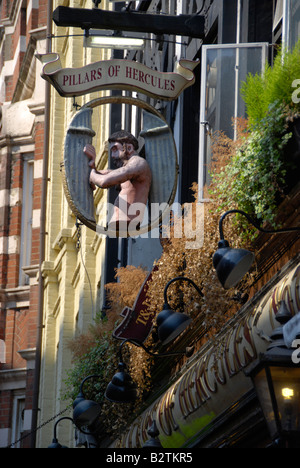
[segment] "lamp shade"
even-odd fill
[[[243,249],[230,248],[228,242],[225,240],[221,240],[218,245],[218,248],[213,257],[213,264],[220,282],[225,289],[228,289],[234,287],[250,269],[255,257],[253,252]]]
[[[91,400],[86,400],[81,392],[77,397],[73,404],[73,419],[75,424],[79,429],[82,427],[90,426],[97,420],[100,415],[102,407],[97,403]]]
[[[122,31],[117,33],[112,30],[97,30],[89,29],[88,34],[85,35],[84,40],[84,47],[101,48],[117,49],[134,50],[139,50],[144,49],[145,43],[144,36],[139,33],[135,32],[126,33]]]
[[[58,449],[63,448],[69,448],[66,446],[62,446],[55,437],[54,439],[53,437],[52,443],[47,447],[50,448],[56,448],[54,449],[60,448]]]
[[[192,321],[190,317],[183,313],[177,312],[173,310],[166,304],[165,304],[162,311],[158,315],[156,319],[157,327],[157,332],[159,339],[162,343],[162,344],[166,344],[175,339],[179,334],[183,332]]]
[[[125,370],[125,365],[121,362],[118,367],[118,371],[113,377],[111,381],[108,385],[105,394],[105,398],[112,402],[129,403],[135,401],[137,397],[137,389],[129,374]]]
[[[102,36],[91,36],[87,38],[84,38],[84,47],[99,48],[117,49],[136,50],[142,49],[145,47],[145,43],[143,39],[135,38],[122,37],[118,37],[110,36],[112,37]]]

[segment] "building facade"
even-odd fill
[[[38,277],[40,257],[40,246],[44,141],[45,103],[45,85],[40,76],[40,66],[36,63],[35,52],[44,53],[46,46],[47,0],[23,1],[0,1],[1,33],[0,45],[1,63],[0,77],[1,127],[0,134],[1,168],[1,247],[0,255],[1,263],[1,315],[0,338],[1,343],[0,376],[0,446],[25,447],[31,443],[29,438],[21,439],[31,431],[31,421],[33,404],[34,376],[38,327],[38,310],[39,294]]]
[[[44,302],[43,307],[43,329],[40,352],[41,358],[38,404],[39,411],[36,423],[38,427],[46,421],[53,421],[36,432],[36,446],[42,448],[48,446],[52,438],[54,422],[58,419],[57,415],[69,416],[71,411],[67,403],[63,398],[67,373],[72,366],[72,358],[68,343],[78,334],[87,331],[103,307],[103,297],[105,249],[105,240],[81,223],[70,209],[64,189],[61,163],[64,159],[64,148],[67,131],[80,108],[93,99],[99,97],[101,93],[86,94],[75,99],[62,97],[51,86],[49,107],[50,111],[49,128],[48,171],[47,203],[45,253],[42,269]],[[51,30],[51,51],[59,54],[63,68],[80,68],[92,63],[109,58],[110,51],[100,49],[84,48],[83,43],[84,35],[82,31],[57,28],[52,21]],[[104,143],[107,139],[109,130],[106,110],[102,108],[94,112],[93,124],[96,134],[93,143],[98,152],[97,167],[104,167],[107,163],[107,151]],[[62,3],[75,8],[91,8],[93,4],[89,1],[78,0]],[[63,427],[65,444],[72,438],[73,427]],[[63,2],[55,0],[52,5],[52,12]],[[101,194],[97,193],[94,198],[101,203]]]
[[[98,436],[97,446],[139,448],[147,438],[147,429],[152,420],[156,420],[161,442],[165,448],[192,447],[242,447],[265,446],[271,441],[250,380],[244,374],[244,369],[267,347],[272,329],[276,327],[275,317],[281,301],[293,298],[289,303],[291,313],[295,314],[299,299],[297,295],[299,238],[296,232],[281,238],[260,234],[255,244],[257,263],[250,287],[232,292],[233,299],[220,307],[223,314],[233,316],[212,340],[205,341],[201,309],[192,329],[167,348],[172,351],[193,343],[197,351],[190,360],[176,365],[161,361],[154,366],[152,382],[153,389],[143,405],[148,408],[134,419],[132,410],[128,408],[127,425],[119,437],[110,432]],[[212,179],[213,143],[212,135],[221,132],[234,141],[238,137],[231,120],[246,117],[246,108],[240,92],[240,85],[250,72],[260,74],[267,63],[273,64],[278,45],[282,42],[292,48],[297,40],[297,2],[199,1],[149,1],[118,3],[113,8],[147,14],[200,15],[205,16],[205,33],[202,39],[177,35],[162,35],[148,34],[143,50],[116,50],[107,56],[90,55],[73,34],[79,34],[79,28],[54,27],[54,36],[70,34],[69,38],[53,38],[52,51],[62,51],[63,66],[84,66],[102,57],[136,61],[156,71],[173,73],[175,62],[183,58],[198,63],[194,70],[195,82],[172,103],[146,96],[140,91],[108,91],[107,96],[117,96],[117,101],[128,98],[135,98],[150,105],[162,115],[172,130],[177,149],[179,167],[176,193],[173,200],[176,206],[193,202],[194,196],[190,188],[196,181],[198,188],[197,200],[209,214],[212,204],[206,190]],[[37,424],[73,413],[59,397],[63,394],[63,377],[71,363],[71,354],[67,344],[68,339],[83,332],[97,310],[113,311],[102,286],[115,281],[116,268],[131,266],[146,268],[159,283],[162,290],[171,275],[185,275],[199,282],[198,266],[212,246],[208,246],[204,252],[200,245],[198,263],[186,252],[175,251],[168,257],[169,242],[159,236],[150,234],[125,238],[106,238],[105,242],[91,230],[81,226],[80,235],[83,258],[76,247],[78,232],[74,218],[65,199],[54,160],[61,152],[68,125],[75,114],[74,103],[53,93],[51,127],[53,160],[48,167],[57,172],[49,177],[53,184],[48,201],[49,236],[46,259],[43,265],[45,326],[42,343],[43,360],[40,381],[40,417]],[[99,149],[110,133],[123,127],[138,137],[142,129],[143,121],[140,109],[129,105],[102,106],[108,124],[99,133],[99,124],[92,122],[97,136],[98,168],[106,165],[107,155]],[[298,202],[298,190],[293,182],[290,201],[278,212],[286,226],[298,226],[293,208]],[[199,285],[218,303],[223,290],[218,288],[209,272]],[[50,441],[52,428],[49,424],[38,431],[38,446],[45,446]],[[73,428],[60,428],[60,441],[74,447]],[[74,100],[81,106],[97,96],[93,94]],[[95,192],[95,206],[101,206],[103,191]],[[64,6],[90,8],[82,2],[67,2]],[[107,200],[112,203],[117,194],[110,190]],[[99,366],[99,373],[111,363],[104,360]],[[152,315],[142,307],[143,319]],[[60,215],[53,200],[59,197]],[[249,299],[242,307],[237,297]],[[108,5],[102,2],[99,8],[105,9]],[[171,271],[164,273],[168,265]],[[91,287],[86,282],[90,277]]]

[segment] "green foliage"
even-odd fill
[[[69,370],[68,377],[65,382],[67,389],[63,399],[75,400],[78,393],[82,380],[89,375],[98,375],[100,378],[91,379],[84,384],[84,392],[87,397],[99,403],[103,403],[106,387],[117,366],[116,359],[116,351],[111,339],[111,333],[107,332],[102,334],[102,336],[95,340],[91,346],[87,348],[86,353],[80,356],[77,356],[74,360],[72,369]]]
[[[274,226],[278,203],[284,194],[286,173],[289,168],[289,162],[285,159],[284,150],[293,133],[288,133],[289,123],[299,116],[299,106],[293,98],[294,88],[294,81],[299,84],[300,74],[300,40],[292,51],[288,51],[280,49],[274,61],[273,67],[267,66],[262,74],[248,75],[246,82],[242,83],[241,92],[247,108],[248,124],[247,132],[240,139],[239,144],[227,144],[230,148],[230,158],[224,153],[222,169],[212,175],[211,193],[219,199],[221,209],[238,208],[245,211],[262,222],[266,221]],[[219,148],[218,152],[224,148],[224,142]]]
[[[287,132],[287,116],[286,109],[276,101],[269,107],[267,115],[257,124],[252,126],[252,131],[241,143],[239,147],[232,156],[229,162],[219,174],[213,174],[212,192],[220,201],[221,210],[231,207],[237,207],[258,219],[273,224],[279,197],[285,182],[286,166],[282,154],[283,150],[292,134]]]
[[[132,307],[140,288],[144,281],[147,273],[143,268],[129,265],[125,268],[116,269],[116,278],[118,282],[106,284],[107,295],[110,306],[107,316],[103,318],[102,310],[98,313],[94,321],[86,332],[78,335],[69,341],[68,346],[72,353],[72,367],[67,373],[67,377],[64,382],[65,386],[64,400],[74,401],[78,394],[82,382],[87,376],[94,375],[99,376],[85,381],[83,390],[86,398],[98,402],[101,406],[101,419],[103,423],[103,433],[117,435],[134,416],[135,407],[139,405],[139,399],[136,403],[123,405],[112,405],[104,396],[107,386],[116,372],[119,361],[119,351],[120,341],[114,338],[112,334],[121,320],[120,315],[125,306]],[[146,374],[147,367],[146,358],[140,356],[140,348],[134,347],[130,351],[123,348],[122,354],[132,378],[140,385]]]
[[[300,79],[300,42],[299,40],[292,51],[280,49],[274,61],[273,67],[267,65],[263,73],[254,75],[249,74],[246,80],[241,87],[241,93],[245,103],[250,126],[258,124],[266,115],[270,107],[275,101],[280,102],[284,105],[299,111],[299,104],[294,103],[292,97],[294,89],[293,85],[294,81]]]

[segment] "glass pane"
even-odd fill
[[[290,37],[289,38],[289,44],[290,48],[293,48],[298,40],[300,36],[300,0],[291,0],[290,22],[290,25],[288,33]]]
[[[255,389],[262,409],[268,426],[271,437],[277,434],[277,429],[273,407],[268,386],[266,374],[264,369],[256,375],[255,380]]]
[[[279,414],[281,418],[281,422],[282,430],[287,431],[300,431],[300,368],[290,368],[280,367],[278,368],[272,368],[271,373],[278,406]]]
[[[282,18],[283,14],[283,6],[284,0],[277,0],[276,5],[276,7],[273,22],[273,30],[274,32],[276,28],[280,22]]]
[[[24,157],[23,166],[23,185],[22,187],[23,191],[22,210],[21,233],[20,255],[19,274],[19,284],[22,285],[29,284],[29,277],[24,272],[22,268],[31,265],[31,252],[32,230],[32,219],[33,197],[33,184],[34,170],[33,155],[30,154]]]
[[[255,74],[262,71],[265,61],[265,55],[266,45],[262,44],[217,46],[203,46],[202,82],[201,107],[200,154],[200,164],[204,165],[203,174],[203,185],[210,182],[209,174],[211,157],[211,134],[217,131],[222,131],[228,136],[233,139],[235,138],[235,129],[233,123],[233,119],[237,117],[245,117],[245,106],[240,94],[240,88],[241,84],[246,78],[249,73]],[[200,187],[202,182],[200,177]]]

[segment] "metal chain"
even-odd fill
[[[72,407],[72,404],[71,404],[68,406],[63,410],[54,416],[50,418],[50,419],[43,423],[34,430],[27,434],[21,437],[17,440],[6,447],[4,448],[10,448],[17,444],[23,440],[30,436],[54,420],[59,416],[63,414]]]
[[[81,225],[82,225],[77,218],[76,222],[76,226],[77,230],[76,233],[77,238],[76,249],[79,251],[81,247]]]

